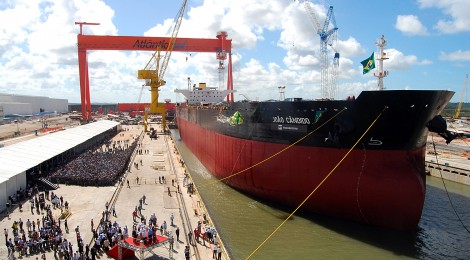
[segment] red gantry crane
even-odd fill
[[[79,73],[81,99],[82,115],[82,121],[89,121],[92,117],[91,113],[90,84],[88,69],[87,52],[91,50],[117,50],[140,51],[151,51],[155,52],[158,48],[164,47],[169,45],[172,38],[168,37],[125,36],[111,36],[89,35],[83,35],[81,30],[77,37]],[[175,38],[174,41],[173,51],[182,52],[207,52],[216,53],[219,60],[224,60],[228,54],[227,89],[233,90],[232,68],[231,49],[231,39],[227,39],[228,36],[226,32],[219,32],[216,39],[192,38]],[[91,23],[86,23],[78,22],[75,24],[80,24],[80,28]],[[228,98],[228,102],[233,102],[233,93]]]

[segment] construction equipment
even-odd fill
[[[453,117],[454,119],[458,119],[460,116],[460,114],[462,106],[466,92],[468,81],[468,75],[467,73],[465,79],[464,84],[462,90],[462,91],[459,104],[458,105],[455,115]]]
[[[339,52],[337,52],[334,46],[336,45],[337,38],[335,34],[335,39],[332,41],[336,43],[334,44],[329,44],[330,46],[333,50],[335,54],[334,55],[331,72],[330,75],[330,86],[331,84],[330,93],[330,98],[333,99],[336,97],[337,90],[337,86],[336,81],[338,73],[339,67],[339,60],[340,56]]]
[[[335,52],[333,67],[333,73],[329,74],[328,48],[327,50],[328,45],[332,46],[336,44],[337,38],[337,32],[338,28],[336,22],[333,11],[333,6],[329,7],[323,27],[321,27],[316,14],[313,8],[308,0],[302,0],[299,2],[303,3],[306,10],[318,35],[320,36],[320,49],[321,81],[321,99],[334,99],[334,95],[336,90],[336,84],[337,68],[339,64],[339,53]],[[331,29],[330,23],[333,27]]]
[[[138,71],[138,79],[145,79],[145,86],[150,86],[151,100],[149,112],[153,114],[160,113],[162,116],[162,128],[166,131],[165,108],[163,103],[158,103],[158,92],[160,87],[165,85],[164,77],[176,40],[182,20],[187,2],[187,0],[184,0],[182,5],[177,15],[170,39],[168,43],[164,43],[156,44],[156,49],[149,61],[143,69]],[[144,115],[144,131],[147,131],[147,127],[148,109],[146,109]],[[161,51],[165,51],[163,58],[161,56]]]

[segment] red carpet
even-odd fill
[[[115,245],[109,250],[105,253],[110,257],[111,257],[115,259],[118,259],[118,253],[119,255],[118,249],[118,245]],[[133,250],[125,248],[122,248],[122,257],[123,259],[134,256],[135,254]]]
[[[153,243],[149,244],[144,244],[137,241],[134,243],[133,237],[129,237],[124,240],[124,242],[133,246],[140,248],[142,250],[146,250],[144,249],[150,248],[158,244],[165,242],[168,238],[161,236],[157,235],[157,241]],[[118,259],[118,246],[116,243],[116,245],[112,247],[109,251],[106,252],[107,255],[115,259]],[[136,254],[133,250],[122,247],[122,259],[133,256]]]

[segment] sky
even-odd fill
[[[383,63],[390,75],[383,80],[387,90],[416,90],[435,89],[456,91],[452,102],[458,102],[462,97],[468,103],[467,94],[463,95],[465,76],[470,70],[470,0],[411,0],[389,1],[358,0],[354,1],[334,0],[310,1],[314,15],[323,27],[328,7],[332,5],[337,28],[337,42],[328,48],[329,63],[333,62],[333,47],[340,55],[335,99],[343,99],[352,95],[358,96],[362,90],[377,90],[377,81],[372,72],[363,75],[361,62],[377,50],[375,43],[383,34],[388,42],[385,51],[389,59]],[[182,5],[182,0],[5,0],[0,2],[0,93],[42,96],[68,99],[69,103],[80,103],[80,95],[77,44],[78,27],[75,22],[97,22],[101,25],[84,27],[83,33],[89,35],[142,36],[170,36],[175,18]],[[302,0],[188,0],[178,37],[193,38],[215,38],[218,31],[226,31],[232,42],[232,57],[235,100],[257,100],[280,99],[279,86],[285,86],[285,97],[321,98],[320,39]],[[91,103],[134,103],[138,101],[144,81],[137,79],[137,71],[144,68],[153,52],[121,51],[88,51]],[[213,87],[226,88],[227,74],[218,70],[218,62],[214,53],[193,53],[173,52],[165,74],[166,85],[160,88],[160,98],[180,102],[184,101],[184,97],[174,92],[175,88],[187,89],[189,76],[192,84],[204,82]],[[145,87],[140,102],[150,102],[150,94]]]

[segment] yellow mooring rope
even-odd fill
[[[326,176],[314,189],[301,203],[276,229],[250,254],[246,259],[248,259],[254,255],[275,233],[297,212],[300,208],[316,191],[328,178],[337,168],[344,160],[357,145],[361,140],[367,133],[381,116],[383,113],[388,107],[385,107],[375,119],[372,123],[360,137],[356,142],[343,157],[335,166]]]
[[[304,136],[290,145],[284,148],[278,152],[255,164],[242,170],[223,178],[213,181],[211,181],[207,183],[200,186],[200,188],[212,185],[216,183],[220,182],[235,176],[253,168],[259,165],[264,163],[269,160],[275,157],[289,149],[309,136],[317,131],[322,127],[335,118],[340,114],[348,108],[343,108],[342,110],[337,113],[332,117]]]
[[[440,175],[440,178],[444,187],[445,191],[446,194],[451,207],[458,220],[465,230],[469,233],[470,233],[470,229],[465,225],[460,216],[455,208],[455,207],[450,196],[442,174],[442,169],[440,168],[442,167],[438,167]],[[435,136],[431,135],[435,158],[436,159],[436,163],[438,166],[440,165],[439,162],[437,154],[436,146],[434,141],[434,137]]]

